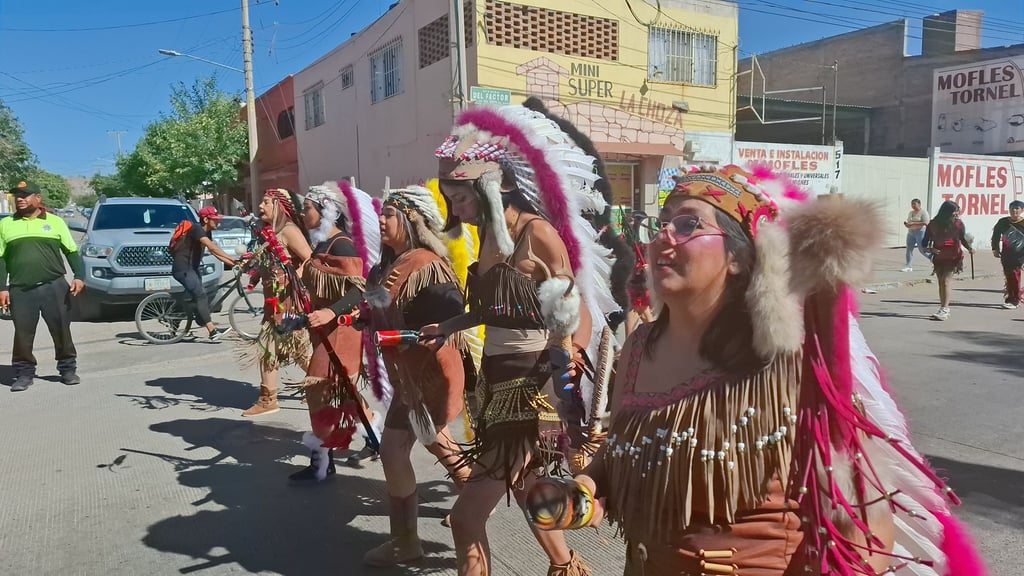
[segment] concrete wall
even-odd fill
[[[448,12],[448,2],[444,0],[404,0],[368,27],[305,69],[295,75],[295,104],[301,187],[354,175],[358,187],[375,196],[380,196],[386,177],[390,177],[392,186],[421,182],[437,175],[437,163],[432,152],[450,131],[453,121],[451,98],[451,63],[449,57],[420,70],[418,59],[418,29]],[[371,78],[369,54],[379,47],[399,37],[402,41],[401,93],[376,103],[371,103]],[[325,124],[306,130],[304,92],[320,82],[324,83]],[[350,64],[353,68],[354,79],[352,87],[342,89],[339,72]],[[476,54],[468,54],[471,63]]]
[[[757,56],[758,63],[765,76],[764,89],[768,91],[823,86],[827,87],[828,101],[832,101],[834,79],[831,67],[835,60],[839,60],[838,91],[840,104],[868,106],[885,106],[895,102],[891,87],[897,83],[901,72],[905,48],[906,21],[898,21],[816,41],[793,46]],[[738,93],[760,95],[762,90],[760,77],[755,74],[754,91],[750,90],[750,77],[740,77],[737,88]],[[821,91],[774,95],[786,99],[820,101]],[[739,61],[739,72],[751,69],[751,58]]]
[[[896,247],[905,245],[906,229],[902,224],[910,210],[910,201],[918,197],[926,207],[929,195],[929,158],[890,157],[853,155],[844,155],[844,171],[841,188],[842,193],[849,196],[869,199],[878,202],[882,209],[886,227],[885,246]]]

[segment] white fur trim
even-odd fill
[[[506,256],[511,256],[515,248],[514,244],[506,224],[501,196],[501,173],[488,173],[481,176],[481,185],[486,198],[491,230],[498,245],[499,251]]]
[[[307,431],[303,433],[302,440],[303,445],[311,450],[323,450],[326,452],[327,449],[323,448],[323,441],[315,435],[312,431]]]
[[[574,282],[566,278],[560,277],[555,277],[542,282],[537,289],[541,306],[541,312],[548,330],[562,337],[571,336],[579,326],[580,294]]]
[[[767,360],[784,353],[794,352],[801,347],[803,334],[803,321],[799,299],[790,289],[789,258],[789,240],[784,228],[778,224],[764,223],[759,229],[754,244],[756,253],[754,270],[746,295],[746,302],[751,315],[753,330],[753,347],[758,356]]]

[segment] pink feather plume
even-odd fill
[[[548,163],[543,151],[533,146],[528,135],[523,132],[519,127],[494,110],[483,107],[469,109],[460,114],[457,125],[472,124],[481,130],[497,135],[507,136],[511,143],[533,168],[548,218],[565,244],[574,274],[579,271],[582,265],[582,249],[572,229],[572,218],[565,200],[565,191],[562,190],[559,176]]]
[[[767,163],[757,163],[751,166],[750,172],[758,182],[763,182],[767,180],[775,180],[781,182],[784,187],[783,197],[794,201],[803,202],[809,199],[807,192],[794,182],[787,174],[774,171]]]
[[[363,276],[366,277],[369,273],[372,264],[366,246],[366,238],[364,234],[361,213],[361,207],[350,183],[346,180],[342,180],[337,183],[343,194],[349,211],[350,219],[351,231],[355,241],[356,248],[362,261],[363,267]]]
[[[381,214],[383,205],[383,199],[374,197],[372,201],[374,209],[378,216]]]
[[[978,553],[977,548],[972,539],[956,518],[951,515],[937,512],[935,516],[943,526],[943,538],[941,548],[946,558],[946,570],[943,576],[987,576],[989,572],[984,562]]]

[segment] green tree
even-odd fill
[[[28,174],[28,178],[33,181],[41,188],[44,205],[49,208],[62,208],[66,206],[70,198],[71,192],[70,186],[64,177],[41,169],[34,169]]]
[[[83,195],[82,195],[75,198],[76,203],[79,207],[86,208],[90,208],[94,207],[98,200],[97,194],[93,193],[88,193]]]
[[[170,100],[172,111],[147,127],[145,133],[132,152],[117,161],[118,174],[124,190],[130,191],[130,195],[168,197],[183,195],[190,198],[202,191],[224,189],[239,183],[239,167],[248,150],[247,129],[239,114],[239,107],[235,98],[219,90],[213,78],[198,79],[190,88],[180,82],[173,90]]]
[[[0,101],[0,184],[6,190],[13,186],[20,180],[26,178],[34,167],[36,159],[24,139],[24,129],[9,107]]]
[[[133,195],[122,180],[119,174],[105,175],[97,173],[89,181],[89,186],[94,192],[93,196],[120,197]]]

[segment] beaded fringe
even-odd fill
[[[688,394],[672,404],[657,409],[628,412],[613,425],[603,456],[609,486],[616,487],[609,498],[609,516],[623,531],[628,525],[630,533],[667,534],[686,528],[695,522],[734,522],[736,511],[752,509],[765,502],[772,478],[781,479],[784,489],[789,475],[792,441],[794,435],[800,368],[799,357],[787,356],[777,360],[760,372],[739,381],[714,383]]]

